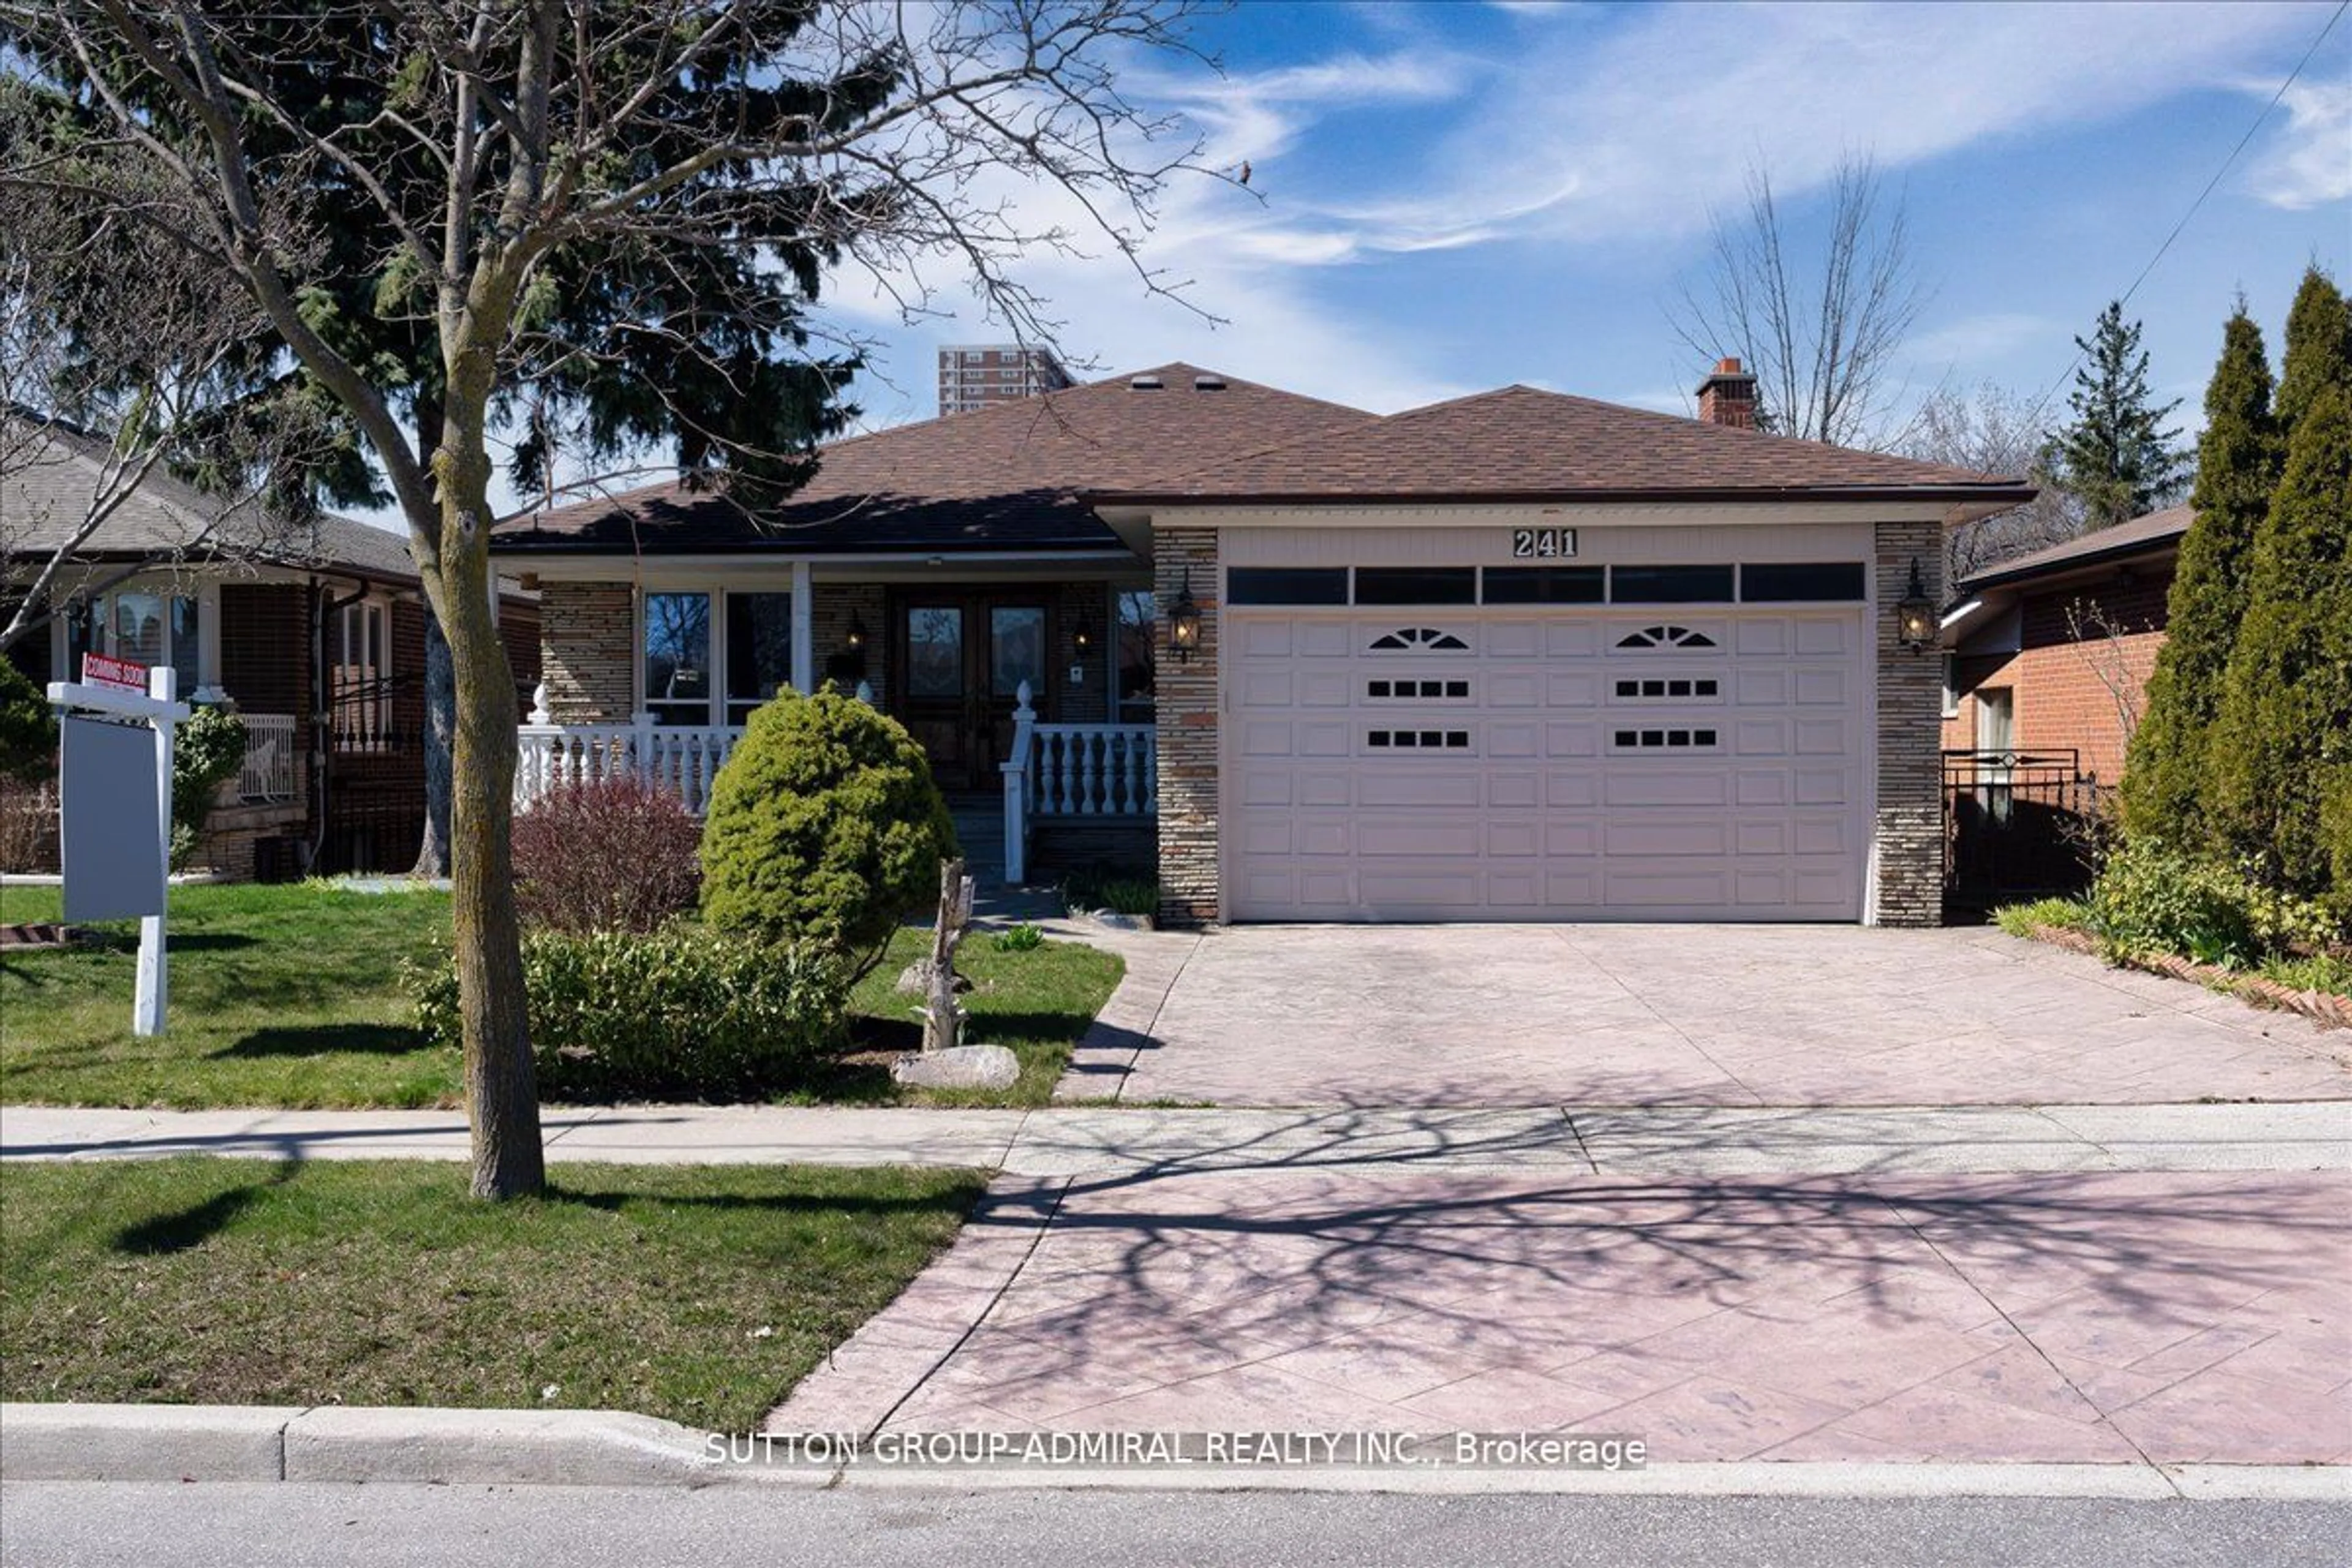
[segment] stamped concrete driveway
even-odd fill
[[[2352,1098],[2346,1035],[2172,980],[2107,969],[2093,959],[1985,931],[1895,931],[1849,927],[1557,925],[1412,927],[1241,927],[1212,933],[1191,945],[1117,1091],[1122,1100],[1164,1100],[1234,1106],[1824,1105],[2125,1104],[2222,1100],[2301,1100]],[[1109,1092],[1097,1067],[1088,1092]]]

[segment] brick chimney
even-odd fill
[[[1758,398],[1757,379],[1753,374],[1745,372],[1738,358],[1725,357],[1697,388],[1699,419],[1704,422],[1741,429],[1757,428]]]

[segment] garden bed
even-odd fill
[[[462,1164],[393,1161],[290,1163],[194,1157],[163,1162],[8,1165],[8,1244],[0,1264],[0,1396],[8,1400],[627,1409],[709,1429],[746,1430],[951,1241],[983,1184],[972,1172],[758,1167],[565,1166],[543,1197],[495,1205],[467,1198]]]

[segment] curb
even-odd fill
[[[1620,1495],[1661,1497],[2095,1498],[2145,1501],[2255,1500],[2352,1503],[2352,1467],[2321,1466],[1732,1461],[1670,1463],[1616,1472],[1328,1466],[1064,1469],[729,1462],[723,1439],[665,1420],[625,1412],[7,1403],[0,1405],[0,1479],[10,1481],[234,1482],[693,1487],[750,1485],[899,1490],[1271,1490],[1442,1495]]]

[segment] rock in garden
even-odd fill
[[[899,1083],[921,1088],[999,1089],[1011,1087],[1019,1077],[1019,1060],[1012,1050],[993,1044],[958,1047],[927,1054],[912,1054],[899,1058],[891,1068],[892,1078]]]

